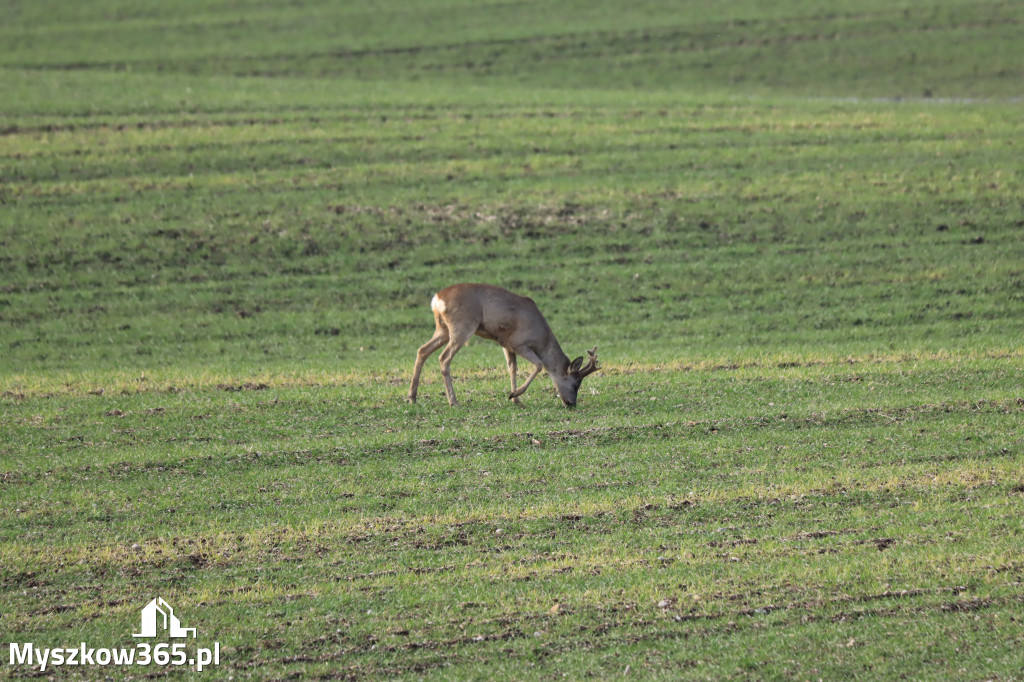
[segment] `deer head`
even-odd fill
[[[578,357],[571,362],[563,378],[555,381],[556,390],[566,407],[574,407],[577,400],[578,391],[583,379],[590,374],[600,369],[597,362],[597,345],[591,350],[587,351],[589,358],[586,365],[582,365],[583,357]]]

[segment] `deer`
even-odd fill
[[[494,285],[471,283],[461,283],[444,288],[433,296],[431,304],[436,326],[433,336],[418,349],[408,397],[409,402],[416,403],[421,370],[426,359],[441,347],[446,346],[440,356],[440,366],[449,405],[457,406],[450,369],[453,357],[475,335],[494,341],[503,348],[511,383],[508,399],[516,404],[542,369],[546,369],[563,404],[570,408],[575,407],[582,379],[599,369],[595,347],[588,351],[589,360],[584,366],[582,356],[570,361],[561,348],[546,320],[533,300]],[[519,355],[533,364],[534,370],[523,384],[517,387],[517,359]]]

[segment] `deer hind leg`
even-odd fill
[[[439,324],[432,338],[418,349],[411,383],[408,397],[409,401],[415,403],[417,395],[420,376],[423,364],[427,358],[449,341],[449,334],[445,325]]]
[[[513,352],[524,357],[527,360],[535,365],[534,370],[523,385],[517,389],[513,390],[509,397],[512,401],[517,401],[518,397],[524,393],[543,368],[543,363],[539,356],[526,346],[520,346],[515,348]]]
[[[514,352],[504,347],[502,347],[505,357],[510,377],[511,389],[510,399],[517,404],[519,403],[518,396],[513,397],[517,389],[517,357]]]
[[[440,361],[441,370],[449,403],[452,407],[458,404],[455,396],[450,369],[451,360],[454,356],[470,339],[475,331],[471,330],[466,330],[455,328],[449,330],[449,338],[447,347],[441,352]]]

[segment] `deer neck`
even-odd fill
[[[569,359],[563,351],[555,338],[552,335],[551,342],[539,355],[545,368],[549,374],[557,374],[561,375],[566,373],[570,363]]]

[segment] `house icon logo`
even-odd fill
[[[141,633],[133,633],[132,637],[156,637],[160,627],[168,632],[169,636],[173,638],[187,637],[191,633],[192,637],[196,638],[196,628],[183,628],[178,618],[174,615],[172,607],[162,598],[158,597],[150,601],[141,611]]]

